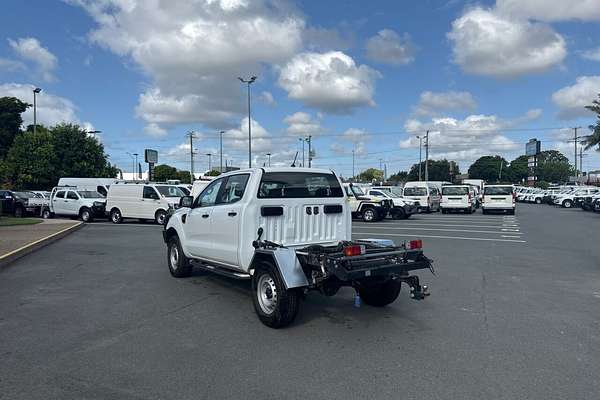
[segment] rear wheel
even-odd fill
[[[571,208],[573,206],[573,202],[571,200],[567,199],[568,200],[564,200],[562,204],[564,208]]]
[[[394,217],[394,219],[406,219],[407,217],[407,216],[403,209],[399,209],[395,211],[393,215]]]
[[[299,309],[300,294],[297,290],[293,289],[286,290],[283,282],[277,270],[273,264],[269,262],[262,262],[255,270],[252,279],[253,302],[256,313],[263,324],[272,328],[280,328],[290,324],[295,318]]]
[[[448,210],[444,209],[441,210],[442,214],[447,214]]]
[[[373,222],[379,219],[379,218],[378,214],[376,210],[372,208],[366,208],[362,213],[362,218],[364,222]]]
[[[394,280],[389,280],[381,282],[373,283],[370,282],[366,283],[358,289],[360,297],[366,304],[377,307],[383,307],[395,301],[400,293],[401,287],[401,282]]]
[[[50,210],[48,209],[44,209],[42,212],[42,218],[44,219],[48,219],[52,217],[52,214]]]
[[[14,216],[17,218],[22,218],[24,215],[24,211],[22,207],[21,206],[17,206],[14,210]]]
[[[92,219],[92,214],[89,208],[85,207],[81,209],[79,215],[80,219],[84,222],[91,222],[93,218]]]
[[[166,218],[167,213],[163,210],[158,210],[155,215],[155,222],[160,225],[164,225]]]
[[[110,218],[112,222],[116,224],[120,224],[122,221],[123,220],[122,215],[119,209],[117,208],[115,208],[111,210],[110,214]]]
[[[179,278],[191,276],[190,275],[192,271],[192,267],[188,258],[184,254],[177,236],[172,236],[168,241],[168,247],[167,258],[169,269],[172,276]]]
[[[540,198],[536,198],[535,201],[536,204],[542,204],[542,199]]]
[[[465,211],[466,214],[471,214],[473,210],[471,209],[473,208],[467,208]]]

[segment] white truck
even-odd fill
[[[50,218],[55,216],[78,217],[84,222],[91,222],[94,218],[101,217],[105,217],[105,212],[106,200],[99,192],[92,190],[82,190],[75,186],[58,186],[53,188],[48,199],[36,199],[41,208],[41,214],[43,218]]]
[[[192,265],[236,279],[250,279],[252,283],[252,297],[255,310],[260,320],[269,327],[278,328],[290,324],[298,313],[300,299],[310,290],[316,290],[331,297],[343,286],[353,287],[364,303],[374,306],[384,306],[391,303],[398,297],[402,281],[410,287],[410,298],[421,300],[428,295],[427,286],[421,286],[417,275],[410,275],[411,270],[432,269],[432,262],[423,253],[421,240],[412,240],[396,244],[388,240],[369,239],[363,240],[351,240],[351,212],[341,182],[332,171],[321,169],[291,168],[257,168],[235,171],[221,175],[212,182],[195,198],[187,196],[180,199],[180,207],[168,217],[162,234],[167,247],[167,263],[171,274],[178,278],[190,276]]]
[[[392,199],[388,199],[380,196],[373,196],[366,194],[361,187],[352,183],[345,183],[343,185],[345,193],[347,197],[352,218],[357,219],[361,219],[365,222],[376,222],[382,220],[389,214],[390,214],[394,206]]]

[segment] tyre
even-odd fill
[[[359,287],[359,295],[364,303],[371,306],[382,307],[394,302],[397,298],[400,292],[401,286],[401,282],[396,280],[388,280],[383,282],[371,283],[365,283],[364,286]]]
[[[84,207],[80,210],[79,214],[79,218],[84,222],[92,222],[93,219],[92,214],[90,209],[86,207]]]
[[[164,224],[166,220],[167,213],[163,210],[158,210],[155,214],[155,222],[160,225],[164,225]]]
[[[44,209],[42,212],[42,217],[43,219],[47,219],[52,218],[52,214],[50,210],[48,209]]]
[[[573,206],[573,202],[571,200],[567,199],[568,200],[564,200],[562,204],[564,208],[571,208]]]
[[[542,204],[542,199],[540,198],[536,198],[535,201],[536,204]]]
[[[24,215],[24,211],[22,207],[20,206],[16,206],[14,210],[14,217],[18,218],[22,218]]]
[[[362,213],[362,218],[364,222],[373,222],[378,220],[379,218],[377,211],[373,208],[366,208]]]
[[[406,219],[407,217],[406,213],[402,209],[398,209],[395,213],[393,218],[396,219]]]
[[[294,289],[286,290],[283,282],[277,270],[273,264],[269,262],[263,262],[255,269],[252,279],[252,297],[255,310],[261,322],[267,326],[274,328],[281,328],[290,324],[295,318],[299,309],[299,305],[300,295],[299,291]]]
[[[122,221],[123,220],[121,212],[118,208],[115,208],[111,210],[110,214],[110,218],[112,222],[116,224],[120,224]]]
[[[441,210],[442,214],[447,214],[448,210],[444,209]]]
[[[177,278],[181,278],[190,276],[192,271],[192,267],[190,262],[183,252],[180,242],[177,236],[175,235],[168,240],[167,255],[167,259],[169,270],[172,276]]]

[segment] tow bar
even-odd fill
[[[427,285],[421,286],[419,280],[418,276],[408,276],[410,277],[401,278],[404,282],[408,284],[410,288],[410,297],[415,300],[422,300],[426,297],[430,295],[429,290]]]

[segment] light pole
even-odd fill
[[[248,145],[249,163],[249,168],[251,168],[252,164],[251,141],[251,113],[250,90],[250,85],[256,80],[257,76],[253,76],[246,80],[240,77],[237,78],[243,83],[247,83],[247,91],[248,113],[248,135],[249,141]]]
[[[428,169],[429,149],[429,130],[426,131],[425,140],[426,159],[425,170],[425,181],[428,182],[429,178]]]
[[[133,154],[129,152],[125,152],[131,157],[132,161],[132,172],[133,178],[131,179],[135,180],[135,159],[134,154]]]
[[[266,153],[266,154],[268,157],[268,165],[270,168],[271,164],[270,162],[271,154],[271,153]]]
[[[212,154],[210,153],[206,153],[206,154],[208,157],[208,170],[210,173],[211,169],[211,160]]]
[[[421,136],[416,136],[419,140],[419,179],[417,180],[421,181],[421,179],[422,173],[421,175],[422,167],[422,141],[423,137]]]
[[[297,139],[302,143],[302,167],[306,166],[305,165],[305,140],[306,139],[302,138]]]
[[[223,135],[224,131],[220,131],[220,173],[223,173]]]
[[[34,104],[34,108],[33,113],[34,111],[33,120],[33,125],[34,135],[36,134],[37,120],[37,104],[36,95],[40,93],[41,92],[41,88],[37,87],[33,89]]]

